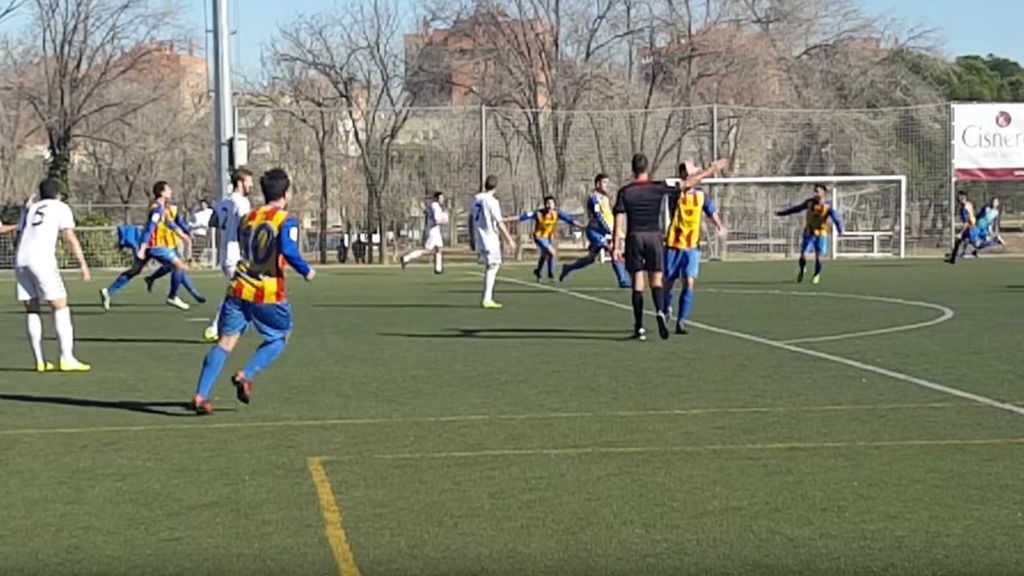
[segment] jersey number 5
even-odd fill
[[[45,216],[45,206],[39,206],[33,215],[32,222],[31,221],[32,226],[38,226],[42,224],[44,220]]]

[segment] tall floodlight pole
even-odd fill
[[[228,0],[213,0],[213,42],[214,99],[215,173],[214,177],[215,191],[226,197],[230,194],[230,153],[231,139],[235,133],[229,45],[230,34],[228,12]]]

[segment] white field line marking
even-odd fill
[[[860,300],[886,303],[898,305],[930,309],[941,313],[936,318],[922,322],[864,331],[793,339],[781,341],[785,344],[816,343],[850,339],[889,334],[921,329],[937,325],[950,320],[955,316],[955,311],[945,306],[927,302],[877,296],[827,292],[806,292],[779,290],[727,289],[706,288],[699,291],[705,293],[711,293],[745,295],[771,295],[805,297],[819,297]],[[581,289],[577,292],[619,292],[624,290],[619,288],[600,288]]]
[[[1024,408],[977,394],[859,361],[809,349],[800,348],[788,343],[772,340],[746,333],[721,328],[701,323],[691,322],[687,325],[706,331],[764,345],[778,349],[860,369],[945,394],[965,399],[1024,416]],[[632,312],[631,306],[548,285],[532,283],[510,278],[501,278],[505,282],[559,293],[575,298]],[[647,311],[647,315],[656,316],[655,312]]]
[[[203,318],[193,317],[191,318],[187,318],[186,321],[189,322],[199,323],[200,322],[210,322],[210,318]]]

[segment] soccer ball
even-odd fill
[[[212,327],[207,327],[204,331],[203,336],[204,340],[208,343],[214,343],[218,341],[219,337],[218,330]]]

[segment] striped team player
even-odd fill
[[[171,186],[165,180],[155,183],[152,190],[154,199],[149,208],[147,223],[132,267],[119,275],[111,285],[100,291],[101,303],[105,311],[110,309],[112,296],[128,285],[143,270],[150,260],[156,260],[159,264],[173,267],[171,292],[167,301],[169,305],[186,310],[189,306],[176,297],[178,289],[187,278],[183,273],[187,268],[177,251],[178,240],[186,240],[185,232],[176,223],[170,201],[173,194]]]
[[[506,222],[516,221],[521,222],[534,221],[533,239],[540,255],[533,273],[539,283],[542,277],[542,272],[546,265],[548,278],[554,281],[554,271],[557,265],[557,254],[554,244],[554,237],[556,228],[559,221],[565,222],[574,228],[577,224],[572,217],[557,207],[555,198],[547,195],[544,199],[544,207],[518,216],[507,218]]]
[[[178,299],[173,274],[180,274],[177,283],[179,287],[184,287],[198,304],[204,304],[207,300],[193,285],[187,272],[179,272],[171,265],[165,264],[143,279],[148,290],[151,294],[156,281],[168,274],[172,274],[172,286],[168,298],[169,304],[187,310],[188,305]],[[180,229],[194,241],[190,226],[182,211],[176,205],[168,204],[166,208],[168,212],[168,219],[172,220]],[[181,243],[177,243],[176,248],[179,257],[184,259],[186,254]]]
[[[253,186],[253,173],[245,168],[239,168],[232,173],[232,194],[216,203],[210,226],[218,230],[218,264],[229,286],[233,279],[242,253],[239,243],[240,222],[251,212],[250,196]],[[210,324],[204,331],[204,339],[211,344],[219,339],[219,315],[224,303],[223,299]]]
[[[204,415],[213,411],[210,395],[213,386],[242,334],[251,323],[264,339],[246,366],[232,377],[238,400],[246,404],[250,401],[252,380],[275,361],[284,350],[292,327],[292,315],[285,288],[285,267],[290,266],[307,281],[314,280],[315,272],[301,256],[298,246],[298,226],[296,220],[285,209],[290,198],[290,179],[285,171],[278,168],[265,172],[259,180],[266,204],[248,214],[242,224],[239,235],[241,258],[220,312],[218,343],[211,348],[204,360],[192,406],[197,414]]]
[[[814,195],[810,198],[793,207],[777,212],[777,216],[783,217],[806,211],[806,221],[799,261],[799,270],[797,282],[802,282],[805,275],[808,254],[815,253],[815,269],[813,279],[813,284],[820,284],[823,265],[823,258],[828,254],[828,242],[830,230],[830,221],[835,224],[837,234],[842,235],[843,227],[837,213],[825,200],[827,189],[822,183],[814,186]]]
[[[700,187],[680,191],[669,196],[670,224],[666,239],[665,296],[663,310],[666,317],[670,316],[673,297],[672,293],[674,282],[678,279],[682,280],[682,289],[679,301],[676,334],[687,334],[686,324],[692,311],[695,282],[699,274],[701,230],[702,218],[707,215],[720,234],[724,232],[724,227],[710,199]],[[679,168],[679,176],[682,182],[690,175],[699,171],[694,167],[683,163]]]
[[[595,176],[594,184],[595,188],[587,199],[587,206],[588,223],[585,229],[585,234],[589,244],[588,253],[576,261],[563,266],[559,280],[564,281],[570,274],[594,264],[602,251],[610,251],[610,241],[614,222],[609,197],[610,178],[605,174],[600,173]],[[612,265],[619,287],[625,289],[631,286],[622,263],[613,260]]]

